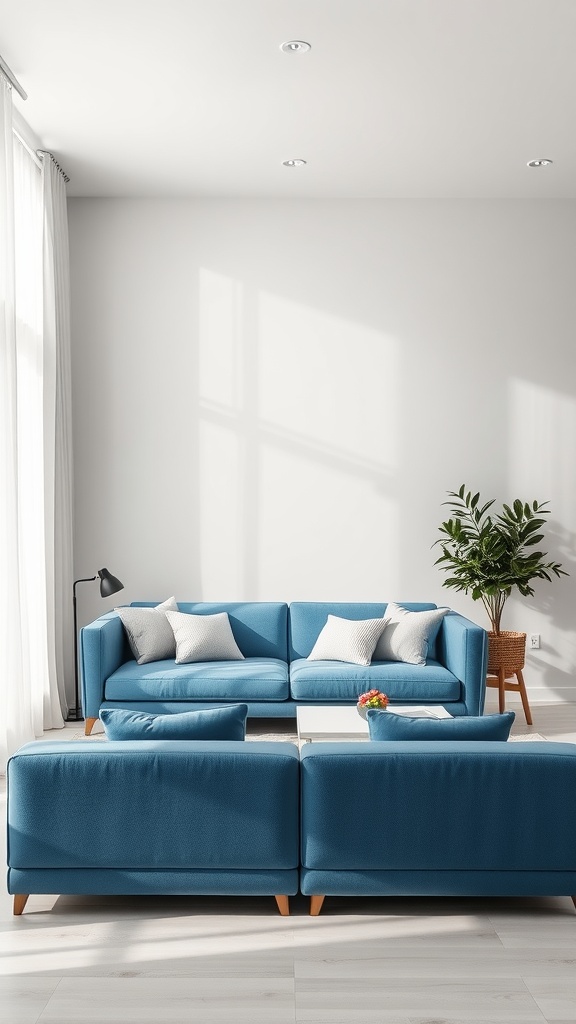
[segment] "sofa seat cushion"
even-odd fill
[[[422,702],[460,700],[460,680],[447,669],[431,658],[422,666],[399,662],[374,662],[369,666],[327,661],[311,662],[306,659],[299,659],[290,665],[290,688],[292,699],[299,700],[330,701],[339,700],[356,700],[359,694],[374,687],[383,691],[394,701],[403,702],[415,700]]]
[[[105,699],[113,701],[169,700],[248,701],[274,701],[285,700],[289,698],[288,668],[286,663],[277,659],[259,658],[248,658],[241,661],[208,662],[184,664],[177,664],[171,659],[140,666],[134,660],[126,662],[105,681]]]

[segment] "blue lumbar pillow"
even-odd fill
[[[224,707],[171,714],[151,714],[140,711],[108,708],[101,709],[100,716],[107,738],[114,741],[159,739],[164,740],[244,740],[248,707],[246,703]]]
[[[482,740],[506,741],[509,737],[511,727],[515,719],[515,713],[511,711],[487,716],[466,716],[442,719],[421,718],[398,715],[386,710],[370,709],[366,712],[371,740],[388,741],[420,740],[424,741],[433,740],[439,741]]]

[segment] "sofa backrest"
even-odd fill
[[[224,603],[178,602],[179,611],[191,614],[206,615],[222,612],[228,613],[233,634],[238,645],[245,657],[257,657],[272,658],[287,661],[287,629],[288,607],[286,603],[274,602],[232,602]],[[151,607],[159,602],[132,602],[133,607]]]
[[[298,750],[295,744],[279,742],[144,741],[112,743],[74,741],[28,743],[13,756],[8,765],[8,859],[11,869],[61,868],[202,869],[218,870],[295,868],[298,864]]]
[[[328,870],[427,870],[576,871],[576,745],[551,742],[510,743],[468,742],[312,743],[301,751],[302,842],[301,859],[306,868]]]
[[[295,602],[290,605],[288,650],[290,661],[308,657],[322,628],[326,623],[329,614],[340,617],[356,620],[381,617],[385,614],[386,603]],[[435,609],[437,605],[429,603],[397,602],[407,609],[413,611],[430,610]],[[435,649],[429,652],[430,657],[435,657]]]

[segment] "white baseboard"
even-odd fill
[[[527,688],[527,694],[530,705],[572,704],[576,704],[576,693],[574,687],[565,687],[565,694],[557,690],[552,692],[543,687],[534,687],[532,688]],[[487,689],[485,703],[486,707],[498,707],[498,693],[497,689],[492,687]],[[506,706],[521,706],[520,694],[513,691],[506,691]]]

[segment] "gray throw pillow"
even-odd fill
[[[353,620],[342,618],[329,614],[325,625],[319,635],[308,659],[314,661],[326,660],[347,662],[366,666],[370,664],[373,652],[381,633],[387,622],[386,618],[359,620]]]
[[[392,602],[387,605],[385,614],[388,622],[378,641],[373,656],[373,661],[400,661],[416,665],[425,665],[429,649],[439,630],[442,620],[449,610],[448,608],[419,611],[410,611]]]
[[[232,632],[228,614],[224,612],[206,615],[202,615],[169,611],[166,616],[172,630],[176,645],[176,663],[185,663],[209,661],[244,660],[244,656],[238,647]]]
[[[155,607],[119,607],[115,609],[122,621],[132,653],[139,665],[155,661],[174,658],[176,649],[174,637],[171,627],[166,617],[166,611],[170,610],[177,611],[178,607],[176,599],[172,597]]]

